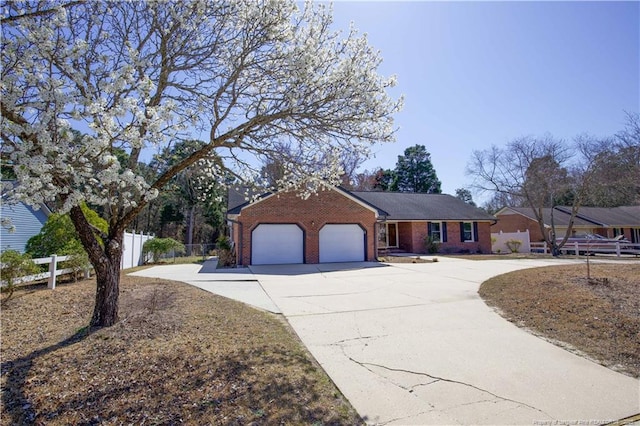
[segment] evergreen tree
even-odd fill
[[[472,206],[476,207],[476,203],[473,201],[471,192],[468,189],[464,188],[457,188],[455,191],[456,195],[456,199],[457,198]]]
[[[395,169],[397,190],[401,192],[441,193],[441,183],[431,162],[430,154],[423,145],[416,145],[406,149],[403,156],[398,156],[398,160]]]

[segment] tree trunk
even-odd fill
[[[104,243],[104,249],[99,253],[94,253],[89,255],[90,259],[95,259],[93,263],[96,274],[97,287],[94,310],[90,324],[91,326],[102,327],[106,327],[111,326],[118,322],[120,272],[123,249],[124,231],[119,231],[109,235]]]
[[[195,205],[192,205],[190,209],[189,214],[187,234],[187,256],[191,256],[192,249],[194,228],[195,210]]]
[[[120,270],[123,251],[124,229],[118,227],[111,229],[108,236],[103,235],[102,245],[95,234],[94,230],[88,222],[79,206],[75,206],[69,211],[70,216],[89,259],[94,268],[96,275],[97,286],[95,304],[90,326],[105,327],[114,325],[118,320],[118,309]]]
[[[97,286],[94,310],[90,325],[100,327],[106,327],[111,326],[118,322],[119,296],[119,290],[120,272],[122,253],[122,245],[120,249],[109,250],[111,255],[105,255],[104,260],[100,268],[96,268],[96,276]]]

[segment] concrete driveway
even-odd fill
[[[250,284],[264,304],[273,303],[286,317],[303,342],[363,418],[370,424],[408,425],[413,424],[600,424],[640,412],[640,382],[582,358],[534,336],[509,323],[484,304],[477,294],[479,284],[489,277],[518,269],[560,263],[552,260],[475,261],[441,258],[439,263],[382,265],[373,263],[353,264],[268,266],[251,267],[251,273],[234,275],[237,284]],[[233,281],[215,284],[234,288]],[[174,270],[172,279],[179,279]]]

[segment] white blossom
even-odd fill
[[[224,182],[231,175],[254,183],[260,159],[278,157],[280,144],[287,144],[295,155],[286,159],[285,175],[271,190],[296,190],[304,197],[340,180],[340,157],[344,151],[367,158],[371,144],[394,141],[393,115],[402,107],[402,99],[391,99],[387,90],[396,85],[396,76],[384,77],[377,73],[382,57],[353,26],[344,32],[332,31],[331,7],[308,2],[299,8],[295,2],[283,0],[251,0],[160,2],[89,2],[66,7],[52,1],[10,3],[4,15],[28,14],[40,7],[53,6],[54,14],[31,14],[3,24],[1,83],[3,141],[20,183],[14,197],[33,205],[49,201],[64,211],[84,201],[105,206],[118,217],[126,217],[157,196],[162,186],[146,180],[137,166],[142,149],[206,135],[206,149],[217,154],[224,162],[195,157],[184,160],[202,169],[209,178],[198,183],[203,190]],[[130,157],[123,165],[120,153]]]

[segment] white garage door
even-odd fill
[[[252,264],[256,265],[265,264],[278,264],[303,263],[303,232],[300,227],[294,224],[260,224],[252,232]]]
[[[327,224],[320,231],[319,238],[320,242],[319,259],[320,263],[333,262],[365,261],[365,236],[364,231],[359,225],[353,224]]]

